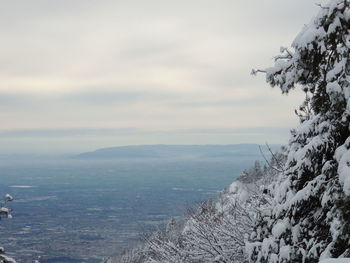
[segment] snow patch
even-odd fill
[[[287,218],[283,220],[284,221],[280,220],[276,223],[272,229],[272,233],[275,238],[280,238],[286,231],[290,226]]]
[[[318,263],[350,263],[350,258],[339,258],[335,259],[328,259],[322,260]]]

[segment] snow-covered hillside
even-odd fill
[[[228,187],[222,191],[217,200],[208,200],[196,206],[189,208],[187,214],[184,218],[176,219],[172,219],[166,226],[150,236],[146,236],[143,245],[125,254],[110,261],[115,262],[134,263],[159,262],[195,262],[248,262],[248,255],[247,250],[254,247],[247,242],[249,237],[249,233],[253,232],[257,221],[260,218],[269,214],[274,201],[271,194],[271,183],[280,171],[280,167],[284,164],[285,156],[282,152],[273,155],[270,161],[264,166],[257,161],[252,168],[243,172],[241,176]]]

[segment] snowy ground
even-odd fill
[[[341,258],[337,259],[328,259],[322,260],[318,263],[350,263],[350,258]]]

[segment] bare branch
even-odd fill
[[[258,74],[256,73],[266,73],[266,71],[264,70],[256,69],[252,69],[251,74],[252,75],[254,76]]]
[[[278,172],[283,172],[283,170],[281,170],[271,165],[271,164],[267,159],[265,155],[262,150],[261,146],[259,144],[259,149],[262,156],[269,167],[274,170]]]

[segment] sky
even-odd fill
[[[147,144],[218,144],[257,143],[284,144],[288,142],[289,130],[298,124],[294,111],[304,98],[299,90],[286,95],[266,84],[263,75],[250,76],[251,68],[265,68],[273,65],[273,57],[277,55],[281,46],[289,46],[304,24],[309,22],[318,9],[314,1],[296,0],[210,0],[137,0],[120,1],[98,0],[62,0],[58,1],[36,0],[26,1],[1,1],[0,20],[0,154],[29,153],[75,153],[113,146]]]

